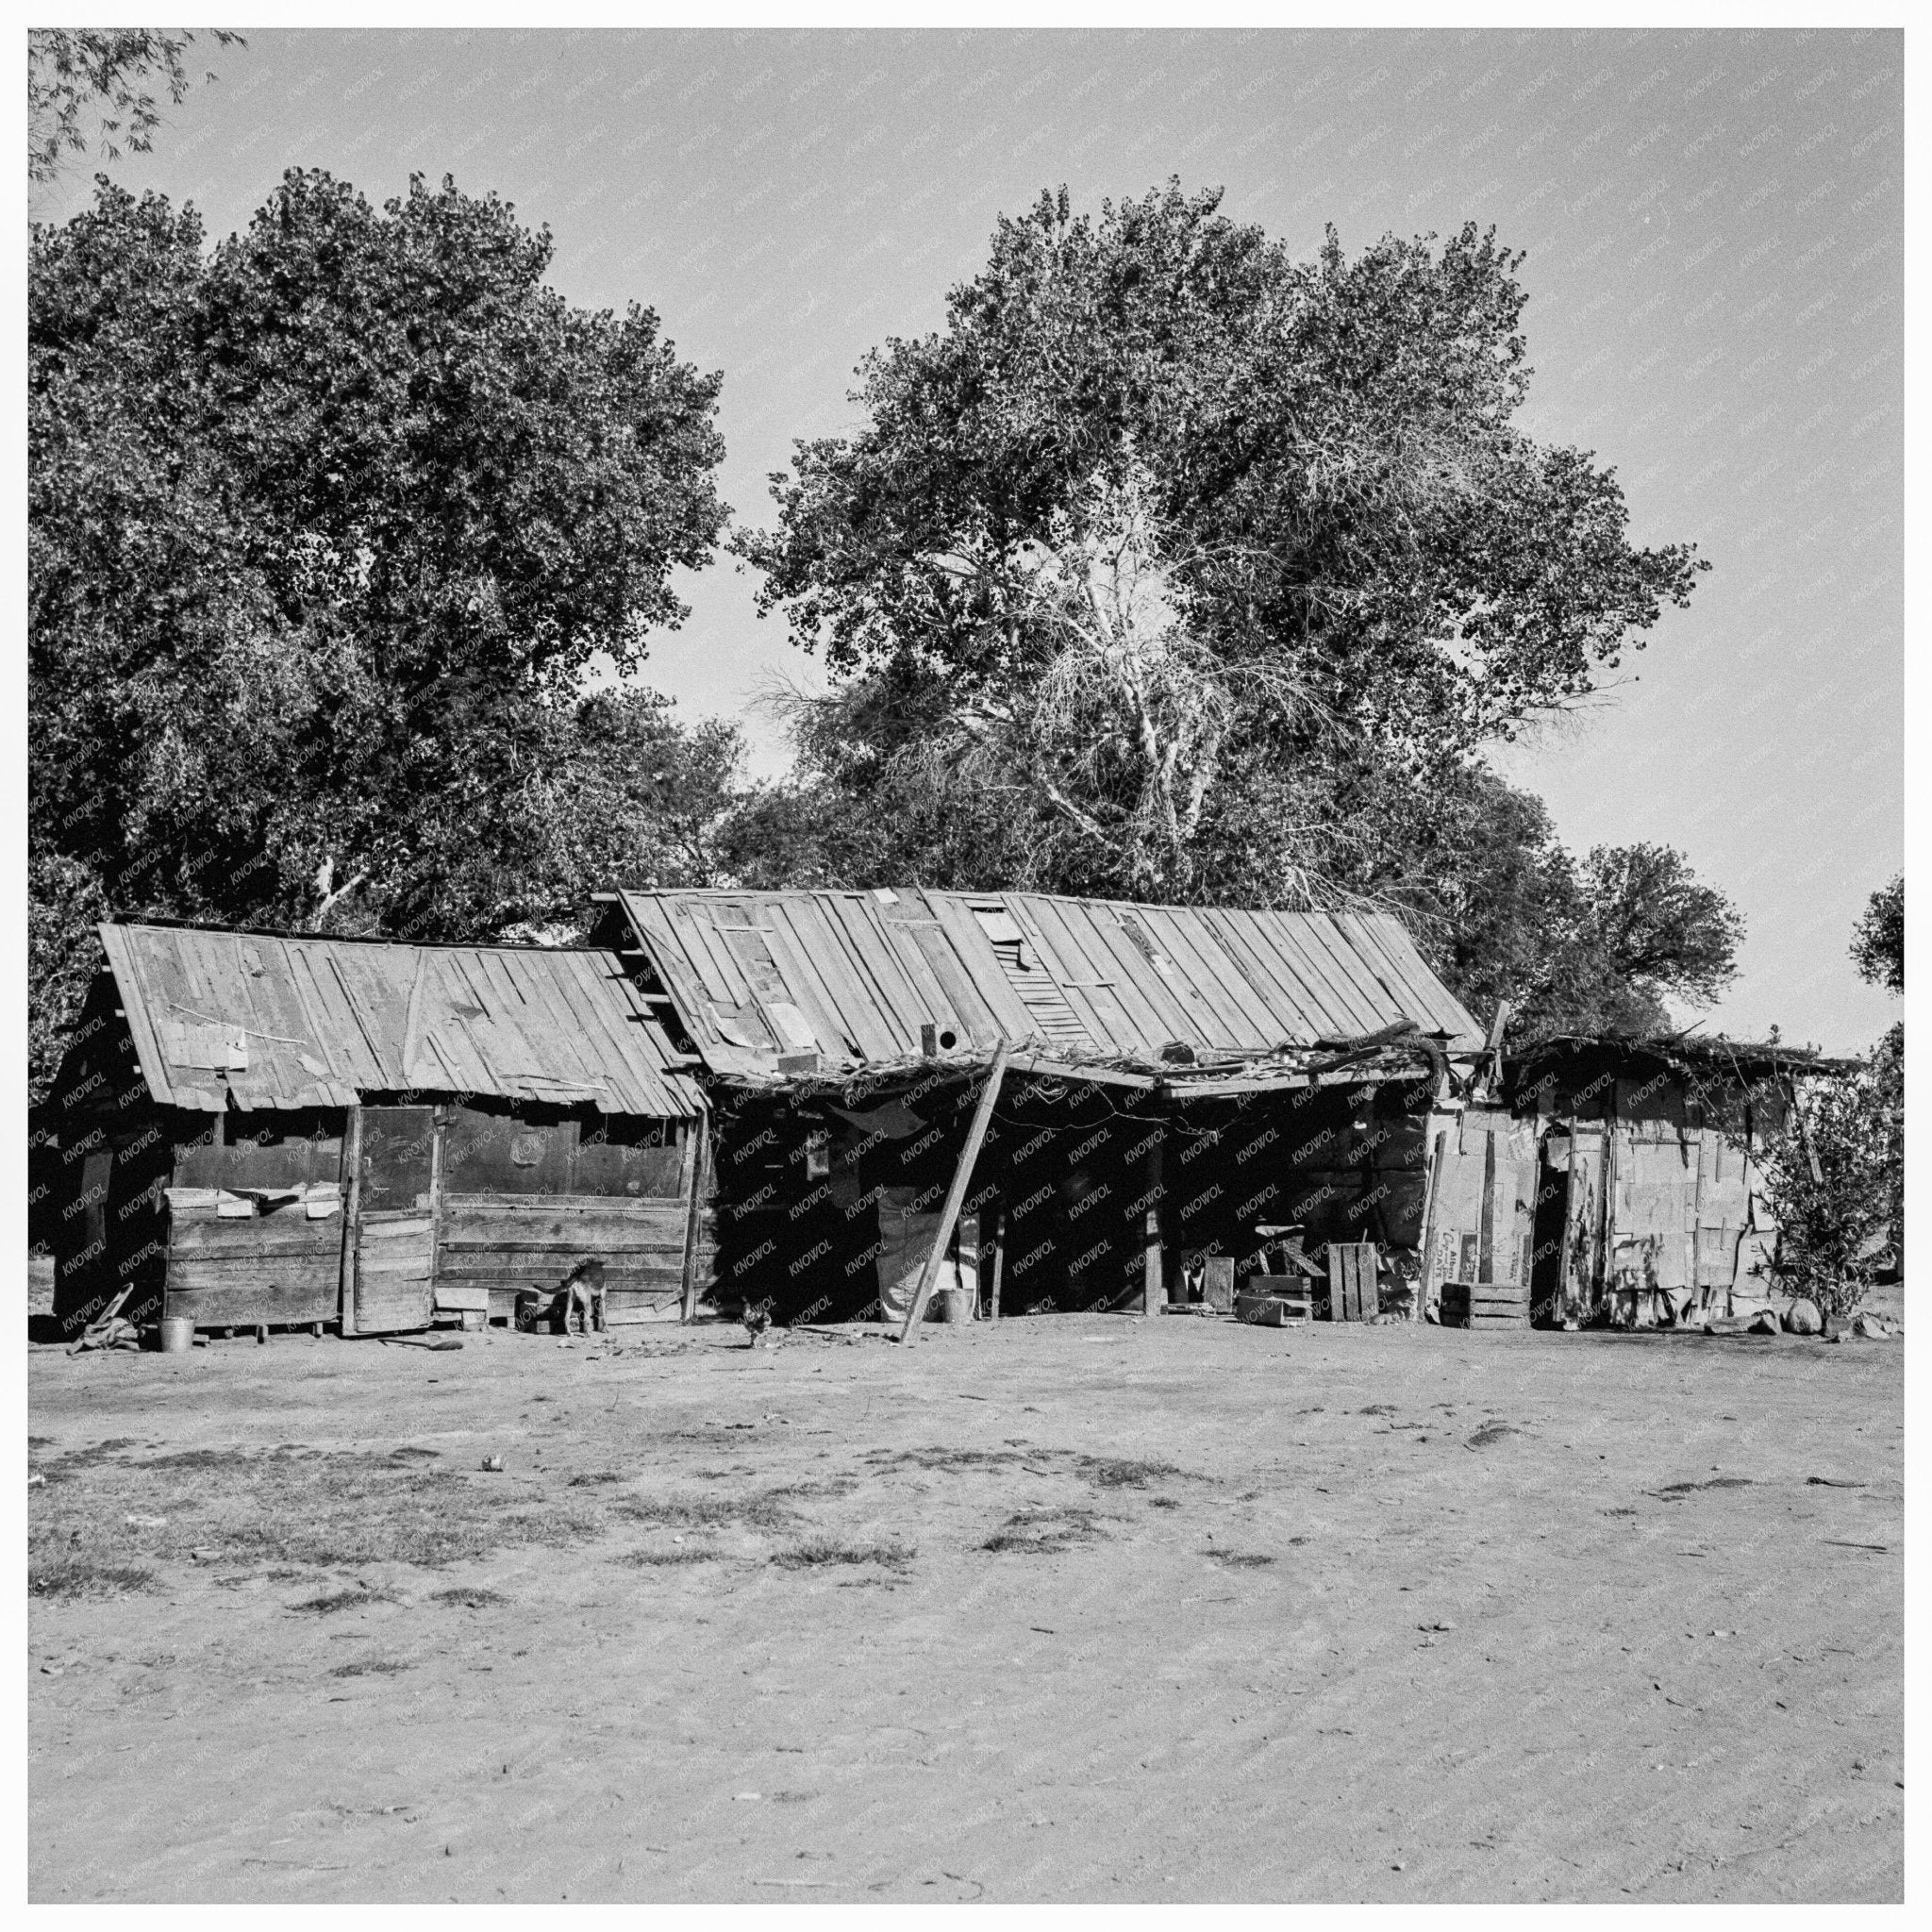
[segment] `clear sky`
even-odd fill
[[[1852,921],[1903,856],[1903,41],[1896,32],[254,32],[246,49],[199,48],[220,77],[173,110],[150,155],[105,165],[119,181],[194,202],[217,237],[243,225],[287,166],[323,166],[383,200],[417,172],[499,192],[556,237],[555,286],[584,306],[651,305],[685,357],[724,373],[724,493],[743,521],[767,519],[766,475],[787,464],[792,440],[851,426],[851,369],[867,347],[940,325],[945,291],[982,262],[993,220],[1063,182],[1084,208],[1162,183],[1225,186],[1224,210],[1311,251],[1330,222],[1352,250],[1386,232],[1445,232],[1473,218],[1526,253],[1533,434],[1591,449],[1621,475],[1640,541],[1694,540],[1713,564],[1688,611],[1669,613],[1600,707],[1498,751],[1499,768],[1544,796],[1573,846],[1647,840],[1676,844],[1749,918],[1740,978],[1707,1025],[1858,1050],[1896,1016],[1893,1002],[1857,980],[1845,955]],[[694,615],[654,646],[652,678],[691,711],[738,715],[775,679],[812,679],[813,666],[753,611],[753,579],[723,562],[682,586]],[[86,200],[92,158],[33,199],[37,219],[60,219]],[[784,760],[768,723],[745,717],[762,771]]]

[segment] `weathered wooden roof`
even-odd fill
[[[1407,1018],[1459,1053],[1481,1047],[1481,1029],[1426,965],[1400,924],[1388,916],[1159,907],[1029,893],[960,893],[905,889],[872,891],[627,891],[615,895],[708,1066],[716,1073],[770,1077],[780,1051],[816,1052],[832,1063],[878,1063],[920,1055],[924,1024],[956,1035],[949,1052],[988,1054],[1003,1038],[1061,1062],[1157,1061],[1172,1041],[1210,1053],[1257,1053],[1367,1034]]]
[[[614,952],[489,946],[425,946],[149,924],[104,924],[99,928],[148,1089],[161,1104],[220,1111],[225,1108],[274,1108],[353,1105],[365,1093],[409,1091],[464,1092],[562,1104],[589,1103],[608,1113],[690,1118],[701,1108],[701,1098]]]

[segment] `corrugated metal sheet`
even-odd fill
[[[769,1076],[779,1051],[812,1047],[832,1062],[880,1062],[919,1055],[924,1024],[957,1035],[956,1052],[990,1052],[1001,1038],[1036,1046],[1060,1061],[1154,1060],[1170,1041],[1211,1053],[1252,1053],[1372,1032],[1406,1017],[1464,1053],[1482,1046],[1481,1029],[1422,959],[1407,933],[1390,916],[1165,908],[1025,893],[969,894],[902,889],[890,892],[692,891],[619,893],[630,924],[711,1070]]]
[[[149,1089],[160,1103],[222,1111],[229,1101],[247,1108],[352,1105],[364,1093],[418,1090],[593,1105],[605,1112],[690,1118],[702,1105],[695,1083],[672,1066],[675,1057],[615,952],[391,944],[138,924],[106,924],[99,928]]]

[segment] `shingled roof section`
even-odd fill
[[[592,1106],[605,1112],[661,1118],[691,1118],[704,1104],[616,953],[602,950],[417,945],[118,923],[99,927],[147,1086],[158,1103],[193,1108],[283,1108],[352,1105],[368,1093],[425,1091]]]
[[[946,1053],[984,1058],[1003,1040],[1058,1062],[1157,1065],[1175,1042],[1205,1056],[1257,1056],[1366,1035],[1407,1019],[1456,1054],[1481,1049],[1481,1028],[1423,960],[1406,931],[1390,916],[1161,907],[1028,893],[966,893],[898,889],[867,891],[629,891],[614,895],[708,1069],[716,1074],[769,1079],[781,1054],[816,1053],[828,1064],[874,1065],[921,1056],[923,1027],[933,1027]]]

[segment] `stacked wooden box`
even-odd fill
[[[1235,1296],[1234,1310],[1239,1321],[1258,1325],[1283,1326],[1313,1319],[1312,1298],[1306,1283],[1296,1276],[1262,1274],[1247,1275],[1243,1290]]]
[[[1441,1320],[1443,1325],[1477,1328],[1499,1327],[1527,1328],[1530,1318],[1529,1287],[1509,1282],[1451,1282],[1441,1284]]]

